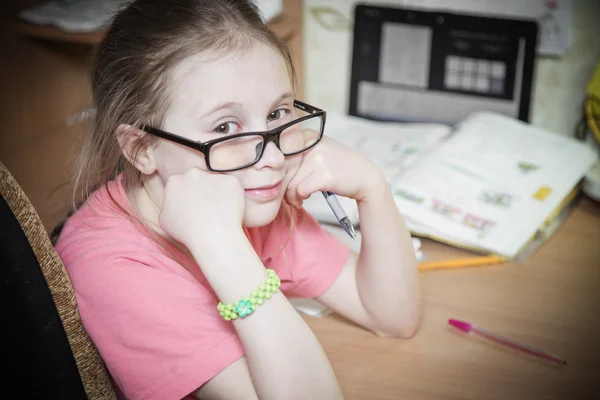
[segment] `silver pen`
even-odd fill
[[[356,236],[354,228],[349,218],[344,210],[341,205],[335,194],[331,192],[327,191],[323,191],[322,193],[334,214],[337,219],[339,223],[350,237],[355,240]]]

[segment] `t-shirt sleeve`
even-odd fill
[[[350,250],[347,246],[321,227],[315,219],[303,209],[294,210],[294,224],[285,228],[281,226],[268,236],[289,237],[278,256],[272,258],[269,262],[273,268],[288,276],[282,277],[282,284],[285,280],[286,285],[282,288],[288,297],[314,298],[324,293],[335,282],[347,260]],[[268,251],[272,254],[277,251],[274,247]]]
[[[183,273],[156,268],[143,261],[145,255],[141,254],[137,257],[91,260],[71,275],[83,324],[100,353],[117,385],[128,399],[145,399],[182,398],[194,391],[244,354],[243,348],[231,323],[224,321],[216,310],[217,301],[209,290],[191,277],[187,278]]]

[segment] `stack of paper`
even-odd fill
[[[549,216],[563,201],[575,187],[596,160],[594,152],[584,144],[569,137],[552,133],[499,114],[483,112],[473,114],[457,126],[453,135],[395,181],[392,188],[398,206],[402,213],[421,226],[423,233],[465,246],[510,257],[516,256],[535,234]]]

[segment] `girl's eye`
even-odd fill
[[[283,109],[279,109],[270,113],[267,119],[269,123],[270,122],[275,121],[284,118],[287,112],[287,111]]]
[[[234,122],[227,122],[222,124],[221,124],[214,129],[214,132],[221,134],[228,134],[235,133],[237,128],[238,128],[236,123]]]

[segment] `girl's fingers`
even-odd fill
[[[321,174],[316,173],[312,173],[302,180],[296,187],[296,197],[302,201],[306,199],[319,190],[323,190],[325,183]]]
[[[328,177],[330,174],[323,172],[318,172],[314,171],[299,180],[295,180],[294,184],[288,188],[286,195],[290,202],[297,207],[301,207],[303,201],[310,197],[314,192],[325,190],[330,190],[332,186]]]
[[[286,197],[291,204],[298,208],[302,207],[302,202],[303,198],[299,195],[298,190],[298,186],[306,179],[314,174],[314,171],[307,172],[299,170],[295,177],[291,181],[286,191]]]

